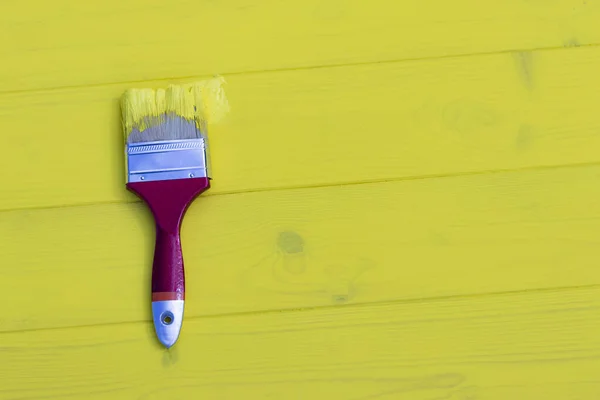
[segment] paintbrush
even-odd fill
[[[126,161],[126,187],[144,200],[153,214],[156,225],[156,238],[152,274],[152,313],[156,334],[160,342],[169,349],[177,341],[183,321],[185,292],[185,277],[180,235],[181,222],[188,207],[197,196],[209,188],[211,176],[207,137],[207,125],[216,122],[228,112],[229,108],[223,89],[224,81],[221,77],[185,85],[172,85],[165,89],[129,89],[122,97],[122,106]]]

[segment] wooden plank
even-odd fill
[[[152,327],[146,323],[121,324],[70,329],[10,333],[1,335],[3,360],[0,364],[0,396],[5,400],[38,399],[43,397],[101,399],[174,399],[203,398],[218,399],[307,398],[423,400],[440,399],[464,400],[469,399],[503,400],[508,398],[561,400],[568,399],[595,399],[600,397],[600,385],[597,379],[600,362],[600,290],[596,288],[453,299],[363,307],[344,307],[296,312],[259,314],[213,318],[190,319],[184,324],[183,335],[177,345],[169,352],[159,349],[152,334]]]
[[[211,145],[215,182],[210,194],[394,179],[421,176],[600,161],[600,120],[596,118],[600,89],[597,67],[600,63],[600,47],[499,55],[230,76],[228,90],[233,110],[227,121],[213,127]],[[0,161],[3,194],[0,198],[0,209],[131,201],[135,198],[124,190],[123,153],[118,98],[126,86],[115,85],[80,89],[18,94],[0,96],[0,129],[3,139]],[[138,86],[162,86],[166,82],[144,82]]]
[[[596,28],[600,5],[592,1],[557,0],[550,2],[510,0],[491,4],[473,0],[458,0],[451,3],[438,2],[435,6],[418,0],[394,2],[388,0],[329,2],[314,0],[287,2],[272,0],[263,1],[233,0],[227,2],[176,0],[167,3],[157,0],[110,0],[99,2],[52,1],[24,0],[18,4],[3,3],[0,9],[0,91],[9,91],[145,80],[224,73],[371,62],[547,47],[566,47],[600,43],[600,29]]]
[[[600,217],[600,166],[463,176],[450,178],[215,196],[198,199],[186,217],[182,232],[187,274],[186,316],[195,316],[362,303],[594,284],[600,284],[600,271],[597,267]],[[149,281],[154,234],[151,217],[141,203],[1,212],[0,216],[0,281],[7,283],[0,294],[1,303],[19,305],[4,309],[0,317],[0,331],[149,320]]]

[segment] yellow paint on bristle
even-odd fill
[[[199,128],[207,124],[216,123],[229,112],[229,104],[223,87],[225,80],[223,76],[183,85],[171,85],[164,89],[128,89],[123,96],[121,101],[125,140],[134,128],[142,131],[163,122],[165,115],[175,115],[190,120],[194,120]]]

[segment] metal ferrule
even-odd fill
[[[206,142],[204,138],[176,140],[136,143],[128,144],[126,149],[127,157],[127,182],[132,182],[166,180],[203,177],[210,177]]]

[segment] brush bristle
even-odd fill
[[[122,100],[123,125],[126,143],[132,143],[199,138],[206,134],[206,128],[207,124],[218,122],[229,110],[229,105],[223,87],[225,81],[221,76],[213,79],[197,82],[185,85],[171,85],[165,89],[130,89],[124,93]]]

